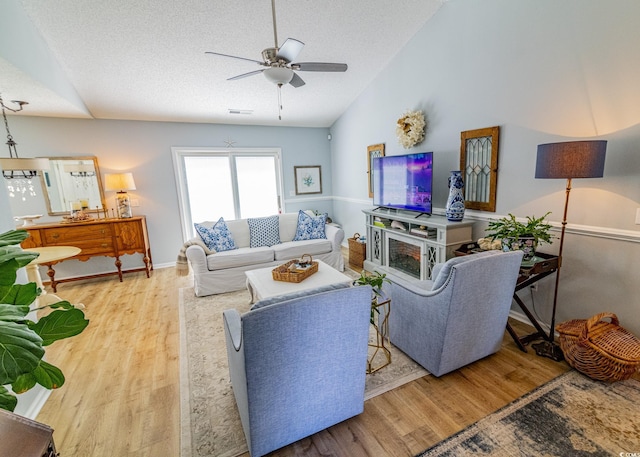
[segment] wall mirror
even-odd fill
[[[87,211],[94,212],[103,210],[105,200],[97,158],[93,156],[79,156],[77,157],[49,157],[50,169],[41,173],[42,187],[49,215],[60,215],[68,213],[75,203],[75,209],[81,208]]]
[[[492,127],[461,132],[460,167],[464,181],[464,188],[465,208],[470,209],[495,212],[496,208],[496,198],[498,163],[499,127]]]

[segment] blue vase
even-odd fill
[[[462,178],[461,171],[451,171],[451,175],[448,179],[449,194],[446,205],[445,213],[448,221],[458,222],[463,220],[465,210],[463,189],[464,183]]]

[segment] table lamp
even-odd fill
[[[136,190],[136,188],[132,173],[118,173],[114,174],[105,174],[105,191],[117,191],[116,198],[116,205],[118,212],[118,218],[131,218],[132,216],[131,206],[129,197],[126,191],[131,190]]]
[[[555,332],[555,319],[560,272],[561,266],[570,191],[573,178],[599,178],[603,176],[607,140],[592,140],[542,144],[538,146],[535,178],[550,179],[559,179],[563,178],[567,179],[564,211],[561,229],[560,244],[558,256],[558,266],[556,277],[550,330],[548,339],[536,344],[532,345],[538,355],[548,357],[558,361],[563,360],[563,354],[558,344],[554,342]]]

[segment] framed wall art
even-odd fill
[[[295,186],[296,195],[305,194],[318,194],[322,193],[321,166],[294,166]]]
[[[498,166],[499,126],[461,132],[460,161],[460,168],[464,182],[464,192],[465,208],[470,209],[495,212],[496,208],[496,197]]]
[[[367,147],[367,159],[368,191],[369,198],[373,198],[374,190],[374,180],[373,159],[379,157],[383,157],[385,154],[385,144],[375,144]]]

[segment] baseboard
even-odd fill
[[[14,412],[24,417],[35,420],[39,413],[51,394],[51,390],[45,388],[41,386],[37,385],[31,389],[31,390],[17,396],[18,398],[18,403]]]
[[[509,314],[509,317],[528,325],[532,325],[530,320],[522,313],[518,311],[515,311],[512,309]],[[550,326],[543,322],[539,322],[540,325],[547,335],[550,330]],[[557,330],[554,334],[556,338],[558,335]]]
[[[532,325],[530,320],[526,317],[526,315],[518,311],[511,309],[508,316],[518,321],[528,325]],[[542,322],[539,322],[540,326],[547,332],[550,330],[550,326]]]

